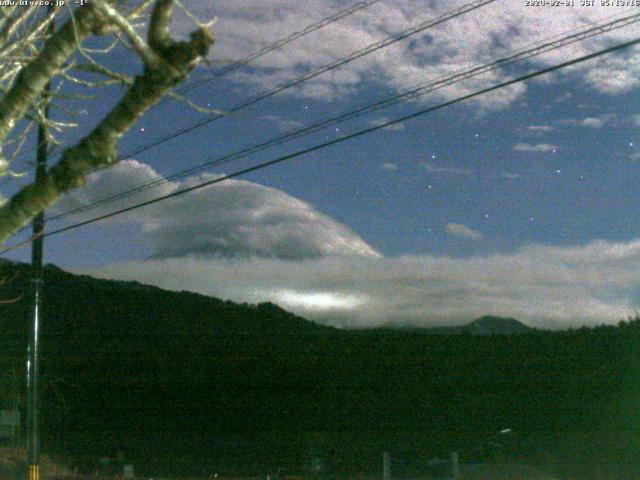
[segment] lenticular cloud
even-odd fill
[[[241,180],[226,180],[220,183],[162,202],[114,219],[113,221],[140,224],[145,241],[152,247],[152,258],[175,258],[193,256],[210,258],[225,257],[235,258],[242,257],[275,258],[293,260],[339,256],[379,257],[379,253],[348,227],[323,214],[307,203],[280,190]],[[209,174],[190,178],[182,182],[162,182],[162,177],[149,166],[129,159],[108,170],[98,172],[90,176],[87,182],[88,187],[68,195],[57,205],[58,211],[67,210],[149,182],[159,182],[159,188],[145,191],[140,195],[105,205],[85,215],[96,215],[216,178]]]

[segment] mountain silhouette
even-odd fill
[[[475,320],[465,327],[464,330],[472,335],[513,335],[529,333],[533,330],[521,322],[513,318],[505,318],[497,316],[484,316]]]
[[[478,318],[467,324],[454,326],[416,327],[384,327],[353,331],[362,336],[381,335],[414,335],[418,336],[431,335],[437,336],[448,335],[494,336],[493,335],[507,336],[531,333],[536,330],[513,318],[486,315]]]
[[[255,476],[283,466],[300,473],[310,453],[322,447],[330,453],[332,469],[345,472],[379,471],[380,452],[392,449],[395,459],[416,462],[459,449],[464,459],[483,459],[492,453],[482,449],[505,427],[519,433],[522,444],[513,446],[515,455],[573,457],[575,466],[637,462],[640,451],[640,419],[638,411],[640,322],[556,332],[531,329],[515,319],[487,315],[459,327],[342,330],[311,322],[270,303],[255,305],[239,304],[188,292],[168,291],[134,282],[105,280],[69,273],[50,265],[45,268],[40,357],[43,451],[64,454],[91,473],[99,457],[120,452],[148,476],[224,472]],[[0,292],[0,300],[18,299],[2,305],[0,317],[0,409],[9,408],[17,398],[24,414],[24,370],[29,321],[29,266],[0,260],[0,277],[6,280]],[[576,454],[576,445],[594,446]],[[579,475],[565,478],[592,479]]]

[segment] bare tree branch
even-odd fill
[[[133,20],[141,16],[147,8],[148,8],[153,4],[154,0],[145,0],[135,7],[126,15],[129,20]]]
[[[4,141],[19,120],[36,100],[43,90],[45,86],[59,70],[67,59],[76,49],[76,35],[81,39],[89,35],[97,26],[99,22],[94,9],[88,8],[81,8],[77,14],[75,20],[70,20],[59,30],[46,40],[40,52],[31,63],[21,70],[12,87],[0,101],[0,143]]]
[[[145,64],[157,64],[161,61],[156,54],[138,34],[128,20],[121,15],[118,11],[107,2],[103,0],[93,0],[93,5],[126,36],[136,52],[142,59]]]
[[[83,184],[85,176],[95,170],[115,164],[118,160],[117,143],[125,132],[129,130],[137,119],[175,85],[184,79],[188,74],[207,54],[214,41],[213,35],[206,27],[192,31],[190,41],[174,41],[169,35],[169,23],[173,0],[158,0],[152,13],[148,36],[148,44],[154,55],[154,61],[145,63],[144,72],[136,77],[124,96],[95,129],[74,146],[64,151],[59,162],[48,171],[44,181],[27,185],[0,207],[0,243],[5,240],[38,213],[46,208],[64,193]],[[66,24],[66,35],[52,44],[53,36],[42,49],[57,62],[58,68],[62,65],[63,57],[75,42],[72,25]],[[78,35],[87,35],[94,27],[94,17],[89,14],[77,17],[75,22]],[[41,67],[31,72],[36,78],[27,77],[24,81],[39,82],[56,72],[49,67],[44,73]],[[10,128],[6,119],[4,128],[0,114],[0,140]],[[37,88],[32,85],[25,93],[33,96]],[[12,105],[13,111],[28,107]]]
[[[7,43],[7,41],[24,21],[32,15],[35,10],[39,8],[38,6],[31,6],[25,9],[17,15],[8,18],[0,34],[0,43],[5,44]]]
[[[174,0],[157,0],[151,15],[151,22],[149,27],[148,38],[149,44],[154,50],[159,51],[170,45],[171,41],[169,33],[169,26],[174,3]]]

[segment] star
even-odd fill
[[[479,134],[476,133],[475,136],[475,138],[479,138]]]
[[[483,216],[487,219],[489,218],[489,214],[487,213]]]
[[[634,145],[633,141],[632,143],[631,141],[629,144],[630,147],[633,147]]]
[[[533,222],[534,220],[533,216],[532,218],[531,216],[529,219],[529,222]]]
[[[432,155],[431,158],[434,159],[436,158],[436,155]]]
[[[558,168],[556,171],[557,174],[560,174],[561,172],[560,168],[559,170]]]
[[[141,127],[140,130],[141,133],[144,133],[145,132],[145,128]]]
[[[432,185],[428,185],[427,188],[427,189],[431,190],[432,189]]]

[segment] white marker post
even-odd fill
[[[386,451],[383,454],[383,480],[391,480],[391,457],[390,452]]]
[[[459,457],[458,452],[454,451],[453,453],[452,451],[452,470],[453,478],[454,480],[458,480],[460,476],[459,459]]]

